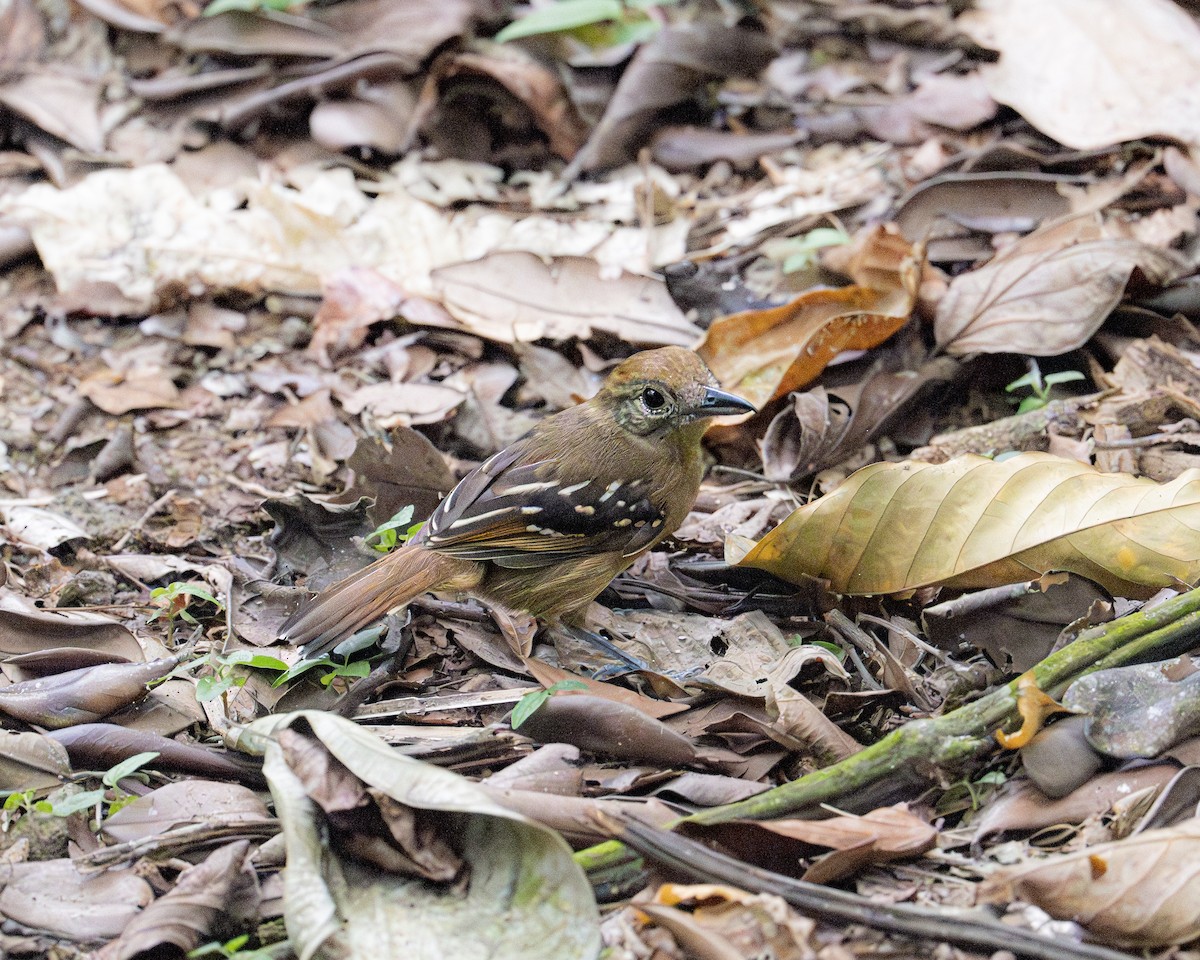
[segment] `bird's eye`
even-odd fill
[[[667,402],[665,397],[659,390],[652,388],[646,388],[642,394],[642,400],[646,407],[651,410],[657,410],[662,408]]]

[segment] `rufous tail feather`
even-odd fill
[[[448,556],[417,546],[404,546],[335,584],[305,604],[284,623],[281,629],[281,638],[300,646],[303,658],[314,658],[329,652],[340,642],[423,593],[436,589],[468,590],[477,584],[484,572],[481,564]]]

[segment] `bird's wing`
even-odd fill
[[[527,451],[519,443],[493,456],[467,475],[441,503],[415,541],[431,549],[462,559],[487,560],[509,568],[540,567],[602,552],[618,552],[628,557],[637,554],[661,535],[665,514],[663,507],[650,501],[648,483],[638,480],[604,482],[594,479],[572,480],[560,479],[559,462],[552,458],[526,462],[522,457]]]

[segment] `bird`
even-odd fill
[[[594,397],[541,420],[524,436],[475,467],[446,496],[410,541],[307,601],[283,624],[279,633],[307,659],[326,655],[350,636],[426,592],[465,593],[509,611],[528,614],[594,641],[616,656],[620,651],[586,629],[586,609],[611,580],[680,526],[695,501],[705,468],[701,440],[712,417],[757,412],[752,403],[720,389],[716,378],[696,352],[672,346],[637,353],[615,366]]]

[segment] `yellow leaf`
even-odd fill
[[[826,580],[834,591],[850,594],[892,594],[935,585],[967,589],[1021,582],[1055,571],[1072,572],[1091,579],[1115,595],[1145,598],[1161,587],[1200,580],[1200,470],[1189,470],[1167,485],[1125,474],[1105,474],[1075,460],[1028,452],[1001,462],[968,455],[940,465],[913,462],[873,464],[853,474],[833,493],[794,512],[738,560],[738,565],[760,568],[795,583],[808,576]]]

